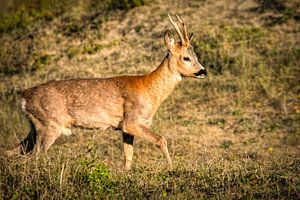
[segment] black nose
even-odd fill
[[[195,72],[195,76],[206,76],[207,74],[207,73],[206,69],[200,69],[196,74]]]

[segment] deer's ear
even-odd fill
[[[175,39],[174,37],[169,30],[166,30],[165,34],[164,35],[164,40],[165,44],[168,49],[168,50],[172,52],[173,49],[175,45]]]

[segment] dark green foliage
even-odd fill
[[[96,44],[92,44],[84,46],[83,51],[83,53],[92,54],[94,54],[98,52],[99,51],[104,48],[102,45]]]
[[[109,6],[110,9],[115,9],[126,10],[136,7],[144,5],[145,1],[146,0],[111,0],[111,2]]]
[[[233,144],[234,143],[230,140],[224,140],[222,144],[221,143],[220,147],[226,149],[230,148]]]
[[[268,13],[270,14],[262,18],[266,23],[266,25],[270,25],[272,26],[277,24],[281,24],[291,19],[293,19],[299,21],[300,19],[300,14],[299,9],[297,9],[300,5],[299,1],[293,0],[256,0],[259,6],[255,9],[253,9],[253,11],[257,11],[261,13]]]
[[[80,193],[81,192],[92,192],[98,195],[110,195],[114,194],[114,188],[115,186],[113,181],[112,181],[110,173],[107,166],[104,164],[100,163],[96,163],[86,160],[80,162],[80,167],[76,175],[76,179],[82,184],[85,185],[87,191],[82,191],[82,189],[78,188]]]
[[[130,9],[133,8],[141,6],[145,4],[145,0],[92,0],[91,3],[91,10],[93,10],[97,12],[104,11],[125,10],[125,11]]]
[[[8,9],[4,6],[3,10],[0,14],[0,34],[7,33],[17,30],[27,30],[32,23],[36,23],[39,21],[51,21],[58,16],[62,15],[63,13],[67,12],[73,7],[77,6],[77,1],[73,0],[62,1],[54,0],[26,0],[25,2],[16,0],[12,8]],[[141,6],[145,4],[145,0],[107,0],[103,1],[95,0],[91,0],[90,5],[91,9],[97,12],[105,10],[128,10],[135,7]],[[76,32],[80,31],[80,27],[73,25],[69,27],[69,32]]]
[[[30,69],[31,72],[35,72],[42,69],[42,68],[50,63],[51,56],[47,55],[42,55],[38,57],[37,57],[34,62]]]
[[[54,0],[30,0],[22,1],[14,0],[13,7],[9,8],[3,7],[0,16],[0,34],[4,33],[8,33],[12,31],[19,30],[25,30],[29,28],[32,23],[36,23],[39,21],[50,21],[54,19],[54,18],[68,10],[71,2],[76,2],[73,0],[62,1]]]
[[[82,32],[83,32],[84,29],[84,25],[83,24],[79,22],[74,20],[75,21],[68,22],[63,26],[61,31],[62,31],[65,36],[72,37],[78,37],[78,36],[80,37]]]

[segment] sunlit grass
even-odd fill
[[[59,138],[46,155],[35,158],[28,157],[8,158],[0,155],[0,195],[5,199],[97,199],[102,198],[125,199],[202,199],[298,199],[300,192],[300,153],[299,57],[299,25],[296,20],[297,13],[293,8],[290,14],[285,14],[294,3],[286,0],[283,11],[277,1],[257,1],[251,9],[245,9],[229,16],[226,13],[238,2],[232,2],[229,7],[224,1],[197,1],[172,3],[161,1],[144,5],[145,1],[91,1],[84,6],[67,0],[62,13],[53,14],[50,21],[43,17],[35,18],[29,13],[22,26],[16,25],[18,19],[9,26],[0,39],[1,44],[0,51],[0,141],[1,153],[12,147],[27,134],[29,128],[26,119],[20,109],[20,93],[26,88],[54,79],[102,77],[130,74],[140,74],[148,72],[158,65],[167,53],[163,45],[163,30],[172,26],[167,26],[166,9],[178,11],[184,20],[190,20],[188,24],[195,34],[193,45],[201,63],[209,70],[209,76],[204,80],[188,79],[181,82],[170,97],[162,104],[153,120],[153,130],[166,136],[170,153],[175,166],[173,170],[167,170],[167,164],[159,149],[149,142],[136,137],[133,170],[129,172],[123,171],[123,156],[120,132],[74,129],[72,136]],[[279,22],[266,23],[266,14],[287,17]],[[231,8],[213,15],[203,16],[206,10],[216,13],[220,5]],[[109,9],[108,5],[112,6],[120,2],[126,4],[124,8]],[[42,13],[33,16],[43,16],[44,10],[34,11]],[[265,2],[269,2],[270,8],[266,8]],[[98,11],[105,8],[110,11]],[[52,10],[47,6],[47,12]]]

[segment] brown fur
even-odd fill
[[[62,134],[69,135],[71,126],[78,126],[86,128],[96,128],[105,129],[110,128],[121,129],[123,132],[123,137],[125,157],[125,168],[130,170],[133,153],[133,140],[134,136],[142,137],[159,145],[167,160],[171,168],[173,166],[168,152],[167,143],[164,137],[150,130],[152,119],[159,106],[171,93],[182,78],[182,76],[188,77],[193,76],[203,68],[198,61],[188,41],[182,41],[176,44],[174,39],[167,30],[165,34],[165,43],[169,51],[169,53],[158,67],[152,72],[148,74],[140,76],[126,76],[98,79],[79,79],[71,80],[53,81],[25,90],[23,96],[26,103],[24,106],[24,111],[31,124],[31,130],[28,136],[21,144],[22,152],[26,153],[32,150],[37,154],[42,150],[46,152],[58,137]],[[190,61],[184,61],[183,57],[189,57]]]

